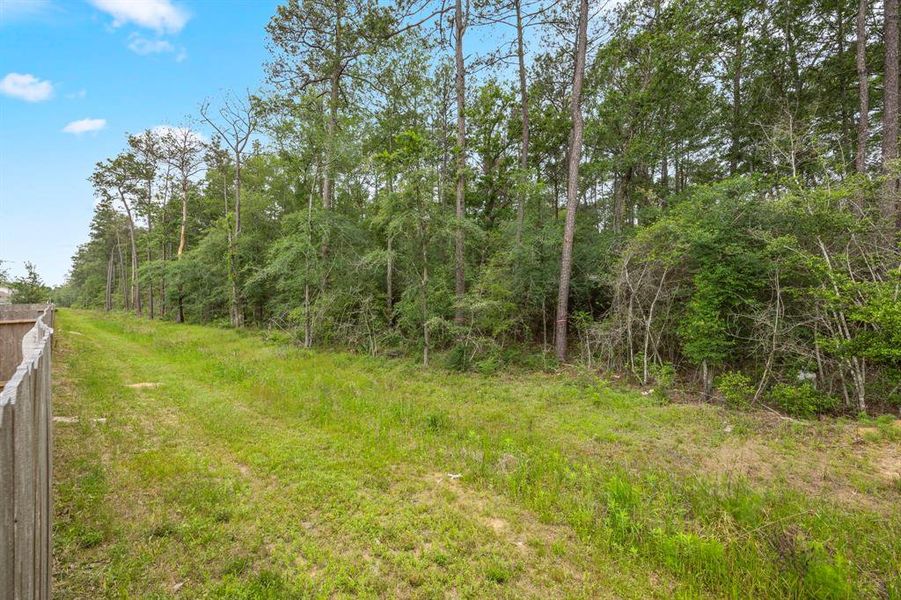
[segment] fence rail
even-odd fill
[[[51,402],[51,370],[53,305],[11,305],[0,307],[0,381],[5,381],[0,397],[0,599],[46,599],[50,597],[51,566],[50,552],[51,510],[52,417]]]

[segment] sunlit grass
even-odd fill
[[[61,310],[55,414],[80,417],[79,423],[56,425],[56,594],[61,598],[91,596],[265,598],[322,596],[629,597],[899,597],[901,491],[884,464],[899,457],[893,423],[883,420],[859,436],[857,423],[841,421],[796,424],[701,404],[668,405],[588,376],[525,374],[486,376],[423,369],[411,363],[328,352],[310,352],[264,341],[259,334],[145,321],[127,317]]]

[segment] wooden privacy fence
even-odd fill
[[[17,600],[46,599],[50,596],[51,565],[50,554],[51,484],[51,365],[53,305],[0,305],[0,378],[5,384],[0,393],[0,600],[13,599]]]

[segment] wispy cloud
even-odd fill
[[[33,75],[29,74],[22,74],[13,72],[6,75],[0,82],[0,92],[8,96],[31,102],[37,102],[47,100],[52,96],[53,90],[53,84],[47,80],[41,80]]]
[[[46,15],[52,7],[50,0],[2,0],[0,3],[0,22],[25,20]]]
[[[79,120],[73,121],[67,124],[62,130],[63,132],[78,135],[90,132],[95,132],[104,129],[106,125],[106,119],[101,119],[86,118]]]
[[[169,0],[90,0],[92,5],[113,17],[113,27],[118,27],[129,23],[155,31],[160,34],[167,33],[177,33],[184,27],[190,17],[189,13],[183,8],[174,4]]]
[[[161,39],[148,39],[136,33],[130,36],[130,41],[127,48],[140,55],[144,55],[175,52],[175,47],[169,41]]]
[[[78,91],[66,94],[66,98],[75,100],[76,99],[84,99],[87,95],[87,90],[83,89],[78,90]]]

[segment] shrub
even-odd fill
[[[446,360],[446,368],[453,371],[462,372],[469,371],[472,365],[472,361],[467,347],[461,344],[458,344],[453,347],[448,354]]]
[[[754,389],[750,377],[740,372],[730,371],[721,375],[717,380],[716,387],[722,395],[726,405],[735,408],[747,407],[750,403],[754,395]]]
[[[787,413],[793,415],[801,417],[811,417],[828,411],[834,408],[835,404],[833,399],[827,395],[815,389],[811,383],[807,382],[799,385],[778,384],[769,391],[769,399]]]
[[[655,390],[654,394],[657,399],[661,401],[666,401],[672,388],[676,373],[674,366],[670,363],[665,363],[661,364],[655,364],[651,365],[650,371],[655,383]]]

